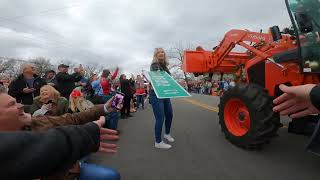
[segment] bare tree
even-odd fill
[[[20,66],[25,63],[27,62],[25,61],[20,59],[8,58],[4,57],[0,57],[0,74],[7,76],[11,78],[15,78],[16,77],[21,73],[20,70]]]
[[[13,68],[16,63],[17,62],[12,60],[6,59],[1,59],[0,62],[0,73],[4,73]]]
[[[86,73],[85,75],[89,77],[93,74],[100,74],[103,70],[103,66],[102,66],[95,62],[96,63],[90,63],[83,66],[84,70],[85,68]]]
[[[55,67],[51,64],[50,60],[43,57],[36,57],[38,58],[30,59],[29,61],[30,63],[34,64],[37,69],[38,75],[42,77],[44,76],[46,72],[53,69]]]
[[[191,78],[191,74],[184,72],[182,68],[183,63],[184,59],[184,51],[193,49],[192,46],[193,45],[184,45],[180,42],[178,43],[177,43],[169,50],[167,55],[169,59],[170,63],[169,68],[172,72],[173,73],[173,77],[177,79],[182,79],[186,82],[187,86]],[[190,86],[188,86],[188,90],[190,90],[189,87]]]

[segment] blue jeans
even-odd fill
[[[155,138],[157,143],[160,143],[162,140],[161,136],[162,132],[163,123],[165,120],[165,132],[166,134],[170,134],[171,127],[173,116],[173,112],[171,103],[170,99],[158,99],[154,93],[150,93],[150,100],[153,110],[154,115],[156,120],[155,127]]]
[[[110,129],[117,130],[118,122],[120,117],[120,113],[118,112],[110,112],[112,113],[108,113],[106,116],[106,125],[105,123],[106,128]]]
[[[81,162],[80,170],[80,174],[78,178],[78,180],[116,180],[120,180],[121,178],[119,172],[113,169],[100,166],[94,164],[82,163]]]
[[[117,130],[118,123],[120,116],[119,112],[111,112],[106,115],[106,122],[104,126],[106,128],[110,129]],[[111,94],[107,96],[102,96],[103,102],[104,103],[106,103],[109,99],[113,97],[113,94]]]
[[[135,96],[137,97],[137,108],[141,107],[140,106],[141,103],[143,109],[144,107],[144,95],[139,95]]]

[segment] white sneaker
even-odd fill
[[[173,137],[169,134],[165,134],[164,137],[166,139],[170,142],[174,142],[175,141]]]
[[[163,142],[162,140],[160,143],[155,143],[155,148],[164,149],[170,149],[172,146]]]

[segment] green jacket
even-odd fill
[[[53,100],[52,106],[52,110],[47,113],[49,113],[48,115],[56,116],[60,116],[68,112],[69,104],[68,100],[66,98],[62,97],[61,96],[58,100],[54,101]],[[40,100],[40,96],[39,96],[35,98],[34,97],[33,103],[30,108],[30,112],[31,116],[35,111],[40,110],[43,104]]]

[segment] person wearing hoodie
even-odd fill
[[[106,129],[102,128],[103,120],[100,120],[82,125],[71,125],[54,128],[47,131],[39,132],[24,131],[6,132],[0,132],[0,138],[1,142],[0,149],[2,167],[0,170],[0,179],[34,179],[48,176],[55,172],[57,168],[62,171],[67,170],[75,163],[82,158],[90,154],[98,151],[106,153],[104,148],[109,145],[102,141],[108,140],[108,135]],[[115,172],[110,172],[117,175],[112,177],[118,176]],[[23,150],[21,150],[21,146],[23,146]],[[47,155],[54,151],[51,155]],[[37,162],[33,160],[37,158]]]

